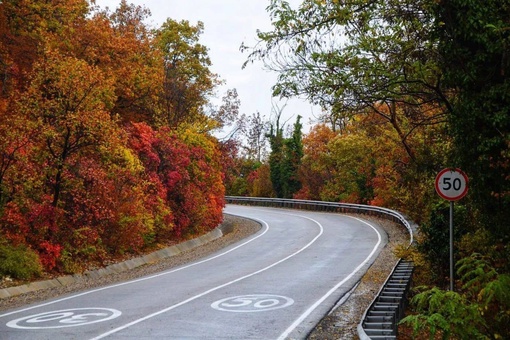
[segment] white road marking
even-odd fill
[[[290,306],[294,303],[294,300],[288,297],[278,295],[264,294],[251,294],[249,295],[245,295],[226,298],[215,302],[210,306],[213,308],[220,311],[243,313],[252,312],[261,312],[284,308]]]
[[[171,310],[204,296],[212,292],[255,275],[267,270],[287,260],[303,251],[315,242],[323,234],[323,228],[321,224],[309,217],[292,214],[312,221],[320,226],[320,233],[304,247],[292,254],[262,269],[208,290],[202,293],[181,302],[117,328],[93,338],[92,340],[101,339],[107,336],[118,332],[136,324]],[[2,317],[18,313],[72,299],[97,292],[147,280],[166,275],[218,258],[231,252],[257,239],[267,233],[269,229],[268,223],[254,218],[265,226],[262,233],[235,247],[227,251],[207,259],[200,261],[172,270],[147,277],[142,278],[89,291],[53,301],[0,315]],[[352,216],[342,215],[355,219],[371,227],[378,234],[378,241],[374,248],[364,261],[351,273],[344,279],[327,292],[322,298],[318,300],[298,318],[282,333],[278,339],[284,339],[296,328],[323,302],[340,287],[357,273],[370,259],[373,256],[381,242],[381,236],[377,229],[369,223],[361,219]],[[43,321],[45,317],[52,317],[46,313],[58,313],[56,312],[47,312],[11,321],[10,323],[29,319],[29,323]],[[257,305],[259,307],[271,305],[276,302],[267,299]],[[65,320],[69,319],[69,323],[79,322],[80,317],[72,317],[63,319]],[[92,316],[92,312],[87,316]]]
[[[305,250],[313,244],[323,233],[323,226],[317,221],[309,217],[297,215],[292,215],[307,219],[315,223],[319,226],[320,232],[307,244],[299,250],[272,264],[254,272],[210,289],[171,306],[138,319],[93,338],[90,340],[98,340],[128,328],[132,326],[167,312],[204,296],[210,293],[261,273],[282,263],[297,255]],[[257,220],[265,225],[267,229],[269,228],[268,224],[262,220]]]
[[[81,293],[64,298],[45,303],[22,309],[10,312],[4,314],[0,314],[0,318],[14,314],[21,313],[30,310],[46,306],[64,301],[69,300],[86,295],[105,290],[140,282],[163,276],[195,266],[218,258],[227,254],[257,239],[267,233],[269,229],[266,224],[262,233],[235,247],[224,252],[209,258],[196,262],[190,264],[179,268],[153,275],[121,283],[100,288]]]
[[[9,327],[19,329],[49,329],[73,327],[92,324],[107,321],[119,317],[122,313],[118,310],[107,308],[76,308],[66,310],[52,311],[24,317],[11,321],[6,324]]]
[[[360,265],[355,268],[353,272],[352,272],[345,278],[328,291],[327,293],[318,300],[298,318],[278,337],[278,340],[282,340],[286,339],[288,335],[304,321],[315,309],[339,288],[346,282],[350,279],[367,263],[377,250],[382,240],[382,238],[378,230],[374,226],[367,222],[361,219],[354,217],[346,215],[341,215],[355,219],[369,226],[377,233],[378,237],[378,242],[374,247],[371,252]]]

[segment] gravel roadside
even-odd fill
[[[225,219],[221,228],[225,231],[224,236],[194,249],[179,254],[150,265],[146,265],[124,272],[94,279],[86,278],[70,285],[37,291],[0,300],[0,311],[16,308],[31,303],[35,303],[67,294],[129,280],[156,273],[176,267],[204,257],[257,232],[262,227],[256,222],[225,214]],[[377,259],[372,265],[347,300],[330,312],[316,327],[307,338],[316,340],[337,339],[358,339],[356,328],[364,312],[391,271],[397,260],[393,254],[393,250],[397,244],[407,244],[408,236],[405,230],[393,223],[384,220],[364,217],[380,225],[387,232],[389,242],[383,249]]]

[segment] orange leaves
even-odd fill
[[[160,32],[176,34],[165,37],[166,43],[185,48],[172,54],[159,45],[161,41],[143,22],[149,14],[145,9],[122,2],[115,12],[91,12],[87,0],[60,0],[51,2],[34,0],[0,2],[0,237],[15,243],[25,244],[37,251],[47,270],[72,272],[83,269],[83,263],[104,261],[107,257],[127,252],[136,252],[183,235],[211,229],[221,221],[224,203],[223,170],[216,140],[191,129],[186,129],[181,122],[203,124],[206,117],[202,111],[207,96],[218,82],[208,68],[207,48],[197,43],[202,28],[183,25],[162,28]],[[178,119],[181,133],[169,128],[168,114],[182,115],[185,119]],[[169,73],[168,62],[170,55],[182,57],[181,62],[172,69],[174,77]],[[161,100],[168,94],[176,95],[165,108]]]
[[[88,152],[96,152],[99,147],[107,141],[114,132],[118,128],[104,109],[113,98],[113,88],[111,82],[104,77],[101,71],[74,57],[63,57],[53,51],[48,51],[46,56],[36,68],[38,71],[35,75],[31,85],[25,95],[20,99],[20,113],[25,115],[28,119],[39,124],[40,135],[37,139],[45,146],[41,148],[45,153],[45,157],[47,161],[47,175],[51,180],[53,203],[55,207],[59,204],[60,196],[66,189],[66,170],[72,163],[72,158],[81,156]]]
[[[325,126],[316,126],[304,139],[304,155],[300,171],[300,177],[303,187],[298,196],[299,198],[328,200],[370,204],[394,208],[416,213],[415,221],[426,216],[427,208],[432,201],[429,188],[433,188],[430,179],[433,173],[426,170],[441,162],[449,145],[441,124],[434,124],[413,126],[411,121],[404,116],[399,119],[399,125],[413,133],[404,137],[406,143],[402,143],[402,136],[392,123],[383,118],[380,114],[370,113],[352,120],[341,133],[336,133]],[[422,114],[429,114],[434,118],[434,112],[430,111]],[[411,158],[408,148],[411,148],[414,159]],[[379,105],[377,109],[384,110],[384,106]]]

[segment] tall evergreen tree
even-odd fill
[[[271,182],[273,186],[274,191],[277,197],[282,198],[284,195],[283,186],[282,165],[284,157],[283,156],[284,141],[283,132],[283,128],[279,127],[280,121],[280,116],[279,114],[276,121],[276,125],[271,124],[270,131],[269,136],[268,134],[270,145],[271,151],[269,156],[270,176]]]
[[[280,127],[279,116],[277,116],[276,126],[272,125],[269,136],[271,151],[269,158],[270,174],[272,185],[277,197],[284,198],[292,198],[295,193],[302,187],[298,177],[298,170],[303,154],[302,132],[301,116],[298,116],[293,128],[292,134],[290,138],[285,138],[283,134],[283,127]]]
[[[284,158],[282,175],[283,183],[283,194],[285,198],[292,198],[294,194],[301,189],[301,184],[298,177],[298,170],[303,156],[302,129],[302,125],[300,121],[301,117],[299,114],[293,128],[292,136],[285,140]]]

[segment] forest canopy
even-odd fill
[[[510,50],[510,1],[420,0],[377,1],[305,0],[295,7],[282,0],[271,0],[268,9],[273,26],[271,30],[258,33],[259,42],[254,46],[242,46],[249,53],[246,64],[259,60],[279,75],[272,93],[283,98],[304,97],[323,108],[322,126],[317,124],[303,140],[303,154],[298,171],[293,174],[303,186],[292,196],[299,198],[374,204],[397,209],[406,213],[420,224],[420,238],[414,258],[422,267],[421,283],[444,287],[448,277],[448,204],[434,193],[434,177],[443,168],[461,168],[469,176],[469,194],[455,205],[455,246],[459,278],[456,282],[457,292],[443,292],[436,288],[418,295],[416,299],[419,315],[408,319],[415,331],[430,330],[430,338],[507,338],[510,333],[508,326],[510,305],[508,301],[510,262],[510,96],[509,60]]]
[[[214,110],[205,106],[221,80],[211,70],[206,48],[198,42],[204,28],[202,23],[179,22],[169,19],[158,28],[151,28],[144,23],[151,14],[147,9],[122,1],[114,11],[102,10],[83,0],[40,1],[36,0],[0,1],[0,245],[5,256],[20,250],[31,261],[41,262],[43,270],[70,273],[82,271],[84,265],[99,264],[110,258],[157,248],[165,244],[211,230],[221,222],[224,203],[223,167],[219,143],[210,132],[223,125],[222,119],[236,109],[235,105]],[[27,276],[11,268],[0,268],[2,275]]]

